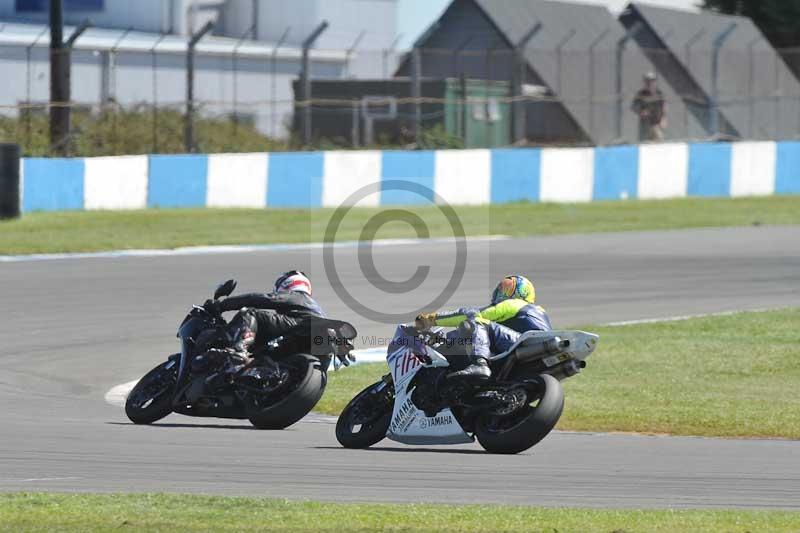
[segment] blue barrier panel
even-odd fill
[[[732,149],[731,143],[689,143],[689,150],[688,181],[687,192],[688,196],[723,197],[730,196]]]
[[[84,184],[85,164],[83,159],[23,159],[23,195],[22,212],[84,209]]]
[[[427,193],[423,196],[411,191],[382,187],[380,205],[403,205],[426,204],[434,203],[433,193],[434,189],[435,159],[435,152],[431,151],[408,152],[400,151],[384,151],[382,155],[382,180],[395,180],[413,183],[425,187]]]
[[[206,203],[208,160],[208,155],[156,155],[150,156],[149,165],[148,192],[148,207],[204,207]]]
[[[615,200],[631,198],[636,198],[638,194],[638,176],[639,154],[638,146],[618,146],[614,147],[599,147],[595,149],[593,196],[593,200]]]
[[[775,194],[800,194],[800,142],[789,142],[777,142],[775,189]]]
[[[269,157],[269,170],[267,198],[267,207],[320,207],[322,203],[322,185],[324,170],[324,153],[320,152],[310,153],[271,153]]]
[[[541,149],[496,149],[491,151],[491,203],[504,203],[520,201],[530,201],[535,202],[539,200],[540,188]]]

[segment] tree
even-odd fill
[[[800,0],[704,0],[703,7],[721,13],[745,16],[751,19],[764,34],[774,47],[781,48],[800,46]]]

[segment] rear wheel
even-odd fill
[[[150,424],[163,418],[172,412],[172,402],[177,381],[178,365],[171,360],[160,365],[149,372],[136,384],[129,394],[125,406],[125,412],[129,419],[136,424]]]
[[[391,421],[394,402],[394,390],[392,384],[386,384],[382,381],[366,388],[350,401],[337,420],[336,429],[336,436],[339,443],[346,448],[366,448],[380,442],[386,435]]]
[[[528,393],[524,399],[525,405],[507,415],[485,415],[478,420],[475,431],[476,437],[483,448],[492,453],[505,454],[514,454],[524,451],[538,443],[554,428],[562,413],[564,404],[564,394],[560,382],[550,375],[542,374],[528,379],[536,384],[535,393]]]
[[[297,422],[309,413],[322,397],[326,383],[326,374],[321,368],[319,360],[309,355],[299,354],[290,356],[278,362],[278,370],[271,369],[264,371],[272,374],[262,385],[265,389],[263,395],[250,391],[245,399],[246,415],[254,427],[261,429],[283,429]]]

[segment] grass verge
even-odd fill
[[[15,254],[95,251],[146,248],[166,249],[184,246],[205,245],[322,242],[334,209],[301,210],[279,209],[199,209],[134,211],[28,213],[18,220],[0,222],[0,254]],[[757,224],[800,224],[800,196],[734,199],[689,199],[650,201],[596,202],[585,204],[518,204],[455,208],[467,235],[508,235],[515,236],[752,225]],[[356,207],[343,221],[336,240],[358,240],[366,223],[381,209]],[[449,223],[435,206],[407,208],[424,220],[426,233],[433,237],[451,237],[452,233]],[[378,238],[417,237],[419,229],[402,223],[390,223],[381,228]]]
[[[53,532],[70,531],[92,532],[119,531],[344,531],[502,531],[616,532],[637,531],[662,532],[685,531],[705,532],[797,531],[800,526],[800,513],[772,511],[697,510],[681,511],[558,509],[546,509],[525,507],[473,505],[462,506],[440,505],[338,504],[243,498],[152,494],[122,495],[0,494],[0,531],[28,532],[41,531]]]
[[[748,312],[725,316],[713,316],[682,321],[611,327],[583,327],[602,336],[597,351],[587,360],[588,366],[582,374],[564,381],[566,408],[557,428],[565,430],[614,431],[733,437],[758,437],[800,439],[800,398],[797,394],[797,385],[800,381],[800,359],[797,345],[800,309]],[[353,367],[331,374],[329,386],[317,410],[336,415],[355,394],[386,372],[386,365],[372,364]]]

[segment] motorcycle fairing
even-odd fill
[[[441,367],[449,366],[447,359],[429,346],[416,344],[399,329],[395,338],[387,353],[387,361],[392,373],[395,390],[395,398],[392,418],[386,436],[390,439],[404,444],[423,445],[442,445],[471,443],[475,439],[465,432],[449,408],[442,410],[433,417],[427,417],[424,412],[417,408],[411,398],[416,387],[407,387],[412,379],[422,368]],[[418,355],[413,352],[412,345],[418,350],[424,350],[424,357],[431,362],[423,363]],[[402,338],[409,341],[402,343]]]

